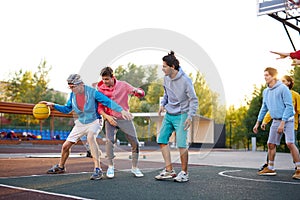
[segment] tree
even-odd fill
[[[13,102],[26,103],[31,103],[35,104],[42,100],[53,101],[57,103],[64,104],[66,101],[65,97],[60,93],[53,90],[48,87],[49,82],[48,75],[51,69],[51,66],[48,66],[46,60],[42,60],[37,68],[37,72],[25,71],[24,73],[22,69],[12,74],[11,74],[4,89],[4,96],[1,101]],[[37,124],[40,122],[31,116],[17,115],[9,115],[9,117],[12,121],[13,125],[25,125],[25,123],[33,124]]]
[[[247,136],[245,133],[247,132],[245,127],[243,124],[244,119],[247,112],[247,106],[242,106],[236,109],[234,106],[230,106],[227,111],[226,120],[226,129],[228,134],[226,139],[227,141],[227,146],[231,147],[233,146],[238,149],[242,147],[247,147]]]
[[[300,66],[295,66],[292,72],[291,73],[293,77],[294,81],[294,85],[293,90],[298,91],[296,92],[300,93]]]
[[[199,103],[198,108],[198,114],[210,118],[215,119],[217,123],[223,123],[225,118],[226,112],[225,106],[224,105],[220,105],[218,102],[219,95],[215,92],[214,92],[209,88],[207,84],[204,76],[199,72],[197,72],[196,77],[194,81],[194,86],[196,94],[198,98]],[[193,77],[191,73],[190,76],[193,80]]]
[[[136,66],[135,64],[129,63],[126,70],[123,66],[119,66],[115,71],[115,77],[119,80],[123,80],[136,87],[140,87],[146,83],[145,80],[146,74],[145,70],[146,71],[142,66]]]
[[[24,71],[20,70],[14,73],[11,78],[7,82],[5,90],[5,94],[4,101],[16,102],[25,103],[36,103],[42,100],[51,100],[52,96],[52,93],[49,94],[49,90],[48,85],[49,81],[47,78],[48,74],[52,66],[48,67],[46,62],[44,59],[38,66],[38,71],[34,73],[30,71]]]
[[[151,105],[151,109],[153,112],[153,110],[157,111],[159,108],[159,103],[160,97],[162,97],[164,93],[164,90],[161,83],[155,83],[155,82],[148,85],[148,91],[146,96],[145,97],[146,101]]]
[[[257,139],[257,146],[263,145],[265,149],[265,147],[268,136],[268,128],[264,131],[260,129],[259,130],[258,134],[254,134],[253,132],[253,128],[257,120],[257,117],[259,113],[262,103],[263,95],[262,97],[263,91],[266,87],[267,86],[261,85],[260,88],[256,87],[256,85],[252,94],[252,99],[248,102],[249,108],[247,111],[245,118],[243,123],[245,127],[247,138],[249,141],[251,137],[255,136]]]

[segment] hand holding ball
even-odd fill
[[[45,105],[47,104],[41,103],[39,103],[35,105],[33,109],[33,116],[37,119],[41,120],[46,119],[49,117],[51,112],[49,106]]]

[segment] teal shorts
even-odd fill
[[[169,139],[173,132],[175,131],[176,133],[176,139],[177,147],[182,148],[188,148],[187,137],[188,130],[184,130],[184,123],[186,120],[188,116],[187,113],[185,113],[177,115],[173,115],[166,113],[163,120],[161,130],[160,128],[160,132],[157,138],[157,143],[160,144],[167,144],[169,143]]]

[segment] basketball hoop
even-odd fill
[[[300,0],[285,0],[285,12],[287,16],[292,17],[299,17],[300,15]]]

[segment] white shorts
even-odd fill
[[[88,124],[83,124],[78,120],[75,121],[75,124],[72,130],[66,140],[72,142],[76,143],[82,136],[86,136],[89,132],[93,133],[95,136],[95,138],[101,129],[102,129],[99,119],[96,120]]]

